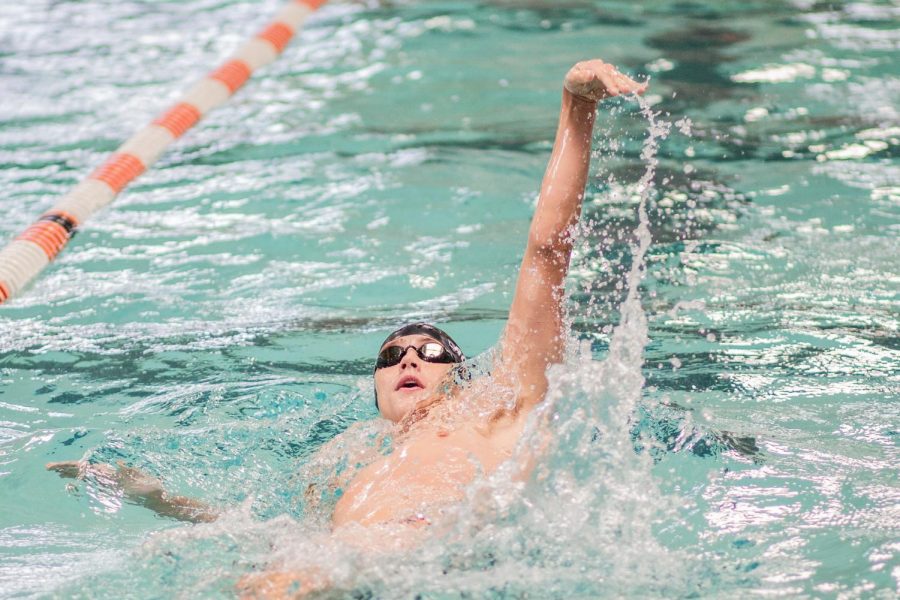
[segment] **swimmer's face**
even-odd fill
[[[398,346],[407,350],[398,364],[376,370],[374,376],[379,408],[382,416],[392,421],[397,422],[414,409],[418,403],[431,397],[450,370],[456,366],[454,363],[433,363],[422,360],[411,346],[420,347],[424,343],[438,341],[427,335],[411,335],[394,339],[384,345],[378,352],[389,346]]]

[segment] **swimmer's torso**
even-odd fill
[[[359,471],[346,488],[335,508],[333,522],[335,528],[353,521],[363,525],[392,522],[428,522],[430,513],[439,507],[462,500],[467,486],[478,476],[491,474],[502,463],[511,457],[524,427],[524,415],[502,417],[489,425],[479,422],[458,422],[450,425],[425,421],[417,424],[399,440],[392,453],[380,458]]]

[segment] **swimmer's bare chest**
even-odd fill
[[[332,524],[337,527],[353,521],[363,525],[392,522],[428,521],[430,513],[442,506],[462,500],[467,486],[478,476],[492,473],[511,456],[524,427],[524,416],[503,418],[489,426],[476,423],[458,423],[451,427],[425,423],[409,432],[390,455],[383,457],[364,468],[353,478],[335,507]]]

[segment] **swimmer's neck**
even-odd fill
[[[403,434],[408,433],[419,424],[426,420],[430,413],[436,408],[444,404],[449,398],[449,394],[445,391],[439,391],[416,403],[413,409],[402,417],[396,424],[399,429],[399,433]]]

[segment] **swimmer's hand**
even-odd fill
[[[275,571],[249,574],[242,577],[235,586],[241,600],[257,599],[262,600],[292,598],[299,598],[328,589],[331,585],[327,576],[321,571],[317,569],[308,569],[301,571]]]
[[[47,463],[46,469],[57,472],[63,478],[90,479],[104,487],[121,491],[125,497],[154,511],[159,515],[192,522],[209,522],[218,518],[218,513],[202,502],[182,496],[170,496],[164,489],[161,481],[136,468],[130,467],[119,461],[116,468],[104,463],[91,464],[86,461],[64,461]]]
[[[85,461],[64,461],[48,463],[45,468],[57,472],[61,477],[81,479],[89,478],[104,486],[119,489],[130,499],[142,499],[161,496],[165,494],[161,481],[133,467],[129,467],[120,461],[115,468],[108,464],[100,463],[92,464]]]
[[[647,88],[647,82],[640,83],[619,72],[616,67],[601,60],[595,59],[577,63],[567,72],[564,83],[565,89],[580,99],[596,103],[606,98],[633,93],[642,95]]]

